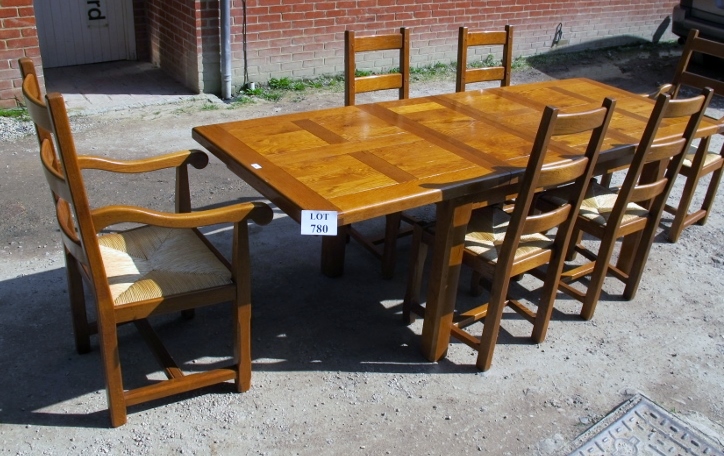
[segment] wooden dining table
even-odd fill
[[[343,271],[347,227],[351,224],[436,203],[436,232],[422,335],[422,353],[431,361],[443,358],[447,349],[461,264],[465,230],[473,205],[471,195],[475,195],[475,204],[496,203],[514,195],[515,181],[524,171],[544,106],[553,105],[564,111],[580,111],[600,106],[605,96],[616,99],[617,105],[600,155],[598,169],[600,173],[627,165],[655,103],[646,97],[589,79],[579,78],[541,82],[408,99],[340,107],[193,127],[193,138],[223,162],[226,166],[297,222],[302,222],[302,210],[326,211],[337,215],[337,236],[322,236],[321,269],[327,276],[339,276]],[[582,138],[566,143],[552,141],[546,161],[552,163],[580,153],[588,139]],[[660,137],[681,131],[683,125],[665,121],[660,130]],[[709,136],[716,131],[715,123],[704,121],[697,136]]]

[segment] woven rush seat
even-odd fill
[[[723,160],[723,157],[718,153],[707,151],[706,155],[704,156],[703,167],[709,166],[718,161]],[[690,168],[693,166],[693,162],[696,155],[696,148],[690,148],[691,152],[687,154],[681,166]]]
[[[98,240],[105,270],[109,283],[114,304],[119,305],[150,299],[160,298],[219,286],[232,285],[232,278],[229,270],[209,249],[192,229],[174,229],[151,226],[146,226],[133,230],[100,236]]]
[[[618,195],[616,189],[611,189],[603,186],[592,180],[587,189],[579,211],[578,215],[601,225],[606,225],[616,202]],[[635,203],[630,202],[627,207],[622,219],[623,224],[633,220],[647,216],[648,212],[645,208]],[[560,189],[555,189],[545,193],[541,198],[545,201],[558,205],[565,204],[565,196],[569,190],[565,188]]]
[[[491,262],[497,262],[499,254],[504,242],[507,229],[511,219],[511,215],[503,210],[500,206],[496,205],[474,211],[468,225],[468,231],[465,238],[465,248]],[[521,235],[517,250],[514,255],[514,259],[518,260],[548,248],[554,243],[554,239],[539,233]]]

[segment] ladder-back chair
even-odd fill
[[[683,190],[677,205],[667,204],[663,210],[674,215],[674,218],[668,232],[668,241],[676,242],[684,228],[694,224],[704,225],[712,208],[724,167],[724,144],[718,152],[710,150],[711,136],[700,140],[698,147],[692,147],[686,156],[679,172],[685,179]],[[705,58],[712,57],[724,62],[724,44],[699,37],[699,30],[692,29],[688,36],[671,85],[671,96],[678,97],[683,86],[700,90],[706,87],[712,88],[715,95],[724,100],[724,80],[697,71],[693,61],[697,54]],[[689,212],[690,207],[700,180],[707,175],[711,175],[703,202],[699,209]],[[724,134],[724,115],[718,119],[719,127],[718,134]]]
[[[568,268],[562,274],[559,289],[582,303],[581,316],[587,320],[592,318],[601,293],[604,280],[609,274],[625,283],[624,299],[634,299],[666,201],[690,144],[712,95],[711,89],[705,89],[701,95],[688,99],[674,100],[667,94],[660,94],[633,157],[620,188],[611,188],[592,181],[588,188],[576,221],[573,240],[566,259],[573,260],[576,253],[581,253],[589,262]],[[637,245],[627,261],[614,265],[610,263],[617,239],[630,235],[639,236]],[[656,140],[657,132],[667,119],[684,118],[686,126],[678,137]],[[538,206],[542,208],[554,207],[569,199],[567,188],[548,191],[540,197]],[[600,240],[597,251],[587,248],[581,240],[584,232]],[[585,277],[589,277],[587,286],[580,284],[583,290],[574,287],[573,283]]]
[[[204,168],[209,159],[201,151],[184,151],[142,160],[121,161],[102,157],[77,155],[63,96],[56,93],[47,94],[44,101],[37,96],[37,82],[33,74],[27,74],[23,82],[23,94],[29,114],[38,128],[51,133],[57,146],[56,151],[50,138],[43,138],[40,147],[41,164],[52,194],[64,249],[77,347],[80,352],[90,350],[90,335],[97,332],[112,427],[120,426],[127,421],[127,407],[234,379],[237,391],[245,391],[250,387],[251,371],[250,327],[251,310],[250,265],[247,223],[251,220],[259,224],[268,224],[272,218],[272,210],[264,203],[247,203],[197,212],[169,213],[133,206],[119,205],[90,208],[81,170],[91,169],[123,173],[137,173],[176,167],[177,174],[185,177],[178,182],[186,185],[179,206],[188,204],[187,165]],[[151,327],[148,318],[171,312],[185,312],[200,307],[225,302],[232,302],[231,318],[233,355],[231,365],[210,370],[187,373],[178,366]],[[124,389],[117,326],[133,322],[160,362],[168,380],[156,381],[134,389]],[[227,261],[196,228],[220,223],[233,223],[233,249],[231,262]],[[83,288],[85,284],[95,300],[96,322],[88,322]],[[142,224],[135,228],[98,235],[121,223]]]
[[[398,99],[409,99],[410,69],[410,28],[402,27],[399,33],[374,35],[358,36],[351,30],[345,31],[345,106],[351,106],[356,104],[356,94],[383,90],[398,89]],[[399,51],[399,66],[398,71],[384,74],[357,76],[357,53],[380,51]]]
[[[488,370],[491,366],[494,348],[497,340],[504,308],[508,305],[533,324],[532,339],[541,343],[545,338],[557,290],[557,284],[584,190],[591,177],[615,104],[614,100],[605,99],[602,107],[584,112],[562,113],[556,108],[549,106],[545,108],[525,172],[521,178],[513,208],[496,205],[474,210],[467,226],[462,263],[474,269],[472,288],[477,289],[483,279],[490,285],[488,302],[455,316],[450,335],[478,351],[476,366],[481,370]],[[403,306],[403,320],[411,322],[411,313],[424,315],[424,307],[420,305],[420,292],[423,266],[428,244],[433,243],[434,227],[425,230],[417,225],[414,232],[408,284]],[[508,293],[511,279],[543,265],[548,265],[535,312],[523,303],[511,298]],[[573,189],[564,205],[535,213],[531,210],[537,190],[571,184]],[[551,139],[570,147],[562,158],[545,165]],[[463,329],[484,319],[482,336],[478,337]],[[484,195],[472,195],[468,198],[473,202],[484,199]],[[543,234],[554,228],[558,228],[553,235]]]
[[[469,31],[467,27],[460,27],[458,37],[458,52],[456,78],[456,92],[465,92],[467,84],[489,81],[500,81],[501,86],[510,86],[512,59],[514,26],[506,25],[504,30],[498,31]],[[470,47],[478,47],[481,46],[489,47],[496,46],[502,46],[502,61],[500,66],[477,68],[468,68],[468,52]]]
[[[410,69],[410,29],[403,26],[398,33],[375,35],[357,36],[354,31],[350,30],[345,31],[345,106],[355,105],[356,99],[356,94],[383,90],[398,89],[398,99],[409,99]],[[349,230],[349,235],[382,261],[382,276],[389,279],[393,276],[396,259],[396,243],[399,236],[411,233],[409,229],[401,231],[400,226],[402,221],[412,224],[415,220],[399,212],[386,216],[384,235],[373,237],[367,236],[350,225]],[[399,51],[399,68],[396,72],[384,74],[357,76],[357,54],[378,51]]]

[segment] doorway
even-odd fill
[[[69,1],[47,0],[34,0],[40,50],[44,68],[49,68],[121,60],[136,60],[136,49],[132,0],[75,0]]]

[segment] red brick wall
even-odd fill
[[[219,0],[209,0],[201,2],[196,21],[199,32],[199,36],[197,40],[197,48],[201,57],[200,72],[200,92],[221,94],[220,57],[220,35]]]
[[[38,73],[42,76],[42,68],[40,68],[40,53],[32,0],[0,0],[0,107],[5,108],[17,106],[17,100],[21,99],[20,87],[22,82],[17,64],[17,60],[22,57],[31,57],[36,63]],[[41,86],[45,83],[41,77]]]
[[[188,0],[146,0],[146,19],[148,26],[150,61],[163,69],[169,74],[191,89],[199,91],[203,91],[203,84],[199,77],[200,69],[199,40],[197,30],[201,5],[216,2],[214,1]]]
[[[663,32],[663,39],[674,39],[666,22],[677,0],[579,0],[467,0],[247,0],[247,63],[250,80],[260,82],[283,77],[299,78],[343,72],[343,31],[348,28],[365,33],[387,33],[404,26],[412,27],[412,64],[418,66],[455,60],[456,30],[461,24],[478,29],[498,28],[508,23],[516,25],[515,56],[549,52],[558,23],[562,24],[563,38],[570,44],[560,49],[617,45],[638,39],[650,41]],[[147,58],[193,90],[216,93],[220,91],[218,12],[218,0],[134,0],[134,13],[137,23],[138,56]],[[40,56],[32,0],[0,0],[0,107],[14,106],[20,83],[17,59],[23,56],[33,57],[40,65]],[[238,88],[243,83],[244,58],[242,34],[242,0],[232,0],[232,35],[233,83]]]
[[[146,4],[146,0],[133,0],[133,5],[134,27],[136,46],[136,56],[138,61],[150,61],[150,43],[148,30]]]
[[[651,42],[660,27],[664,32],[663,39],[673,40],[667,20],[678,1],[670,0],[574,0],[467,0],[247,0],[248,17],[247,31],[248,68],[251,81],[263,81],[271,77],[304,77],[343,72],[343,31],[348,28],[367,33],[388,33],[404,26],[412,27],[412,66],[455,61],[456,29],[463,24],[476,29],[500,28],[508,23],[516,26],[514,55],[518,56],[542,53],[550,50],[557,25],[561,22],[564,40],[569,40],[568,50],[579,46],[596,47],[616,45],[641,39]],[[243,81],[243,54],[241,50],[242,0],[235,0],[233,4],[233,60],[235,85]]]

